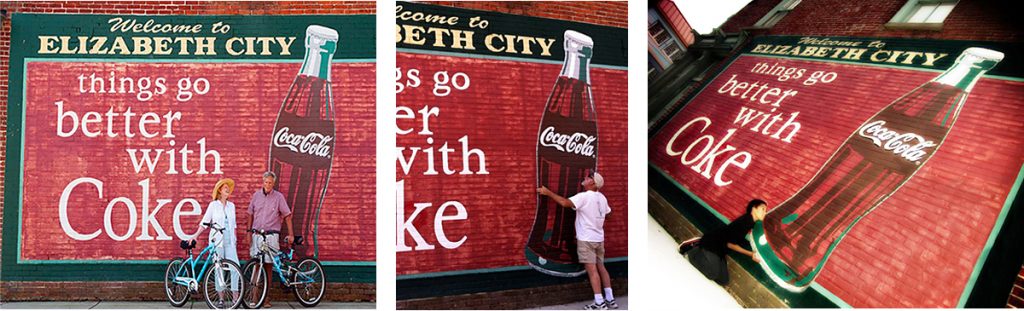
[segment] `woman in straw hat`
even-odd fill
[[[217,227],[224,228],[223,235],[211,233],[209,235],[209,243],[214,244],[218,239],[224,238],[222,248],[215,250],[220,254],[223,259],[232,261],[237,264],[239,261],[237,253],[237,240],[235,235],[236,225],[236,210],[233,202],[228,201],[229,196],[234,191],[235,183],[232,179],[226,178],[218,181],[213,189],[212,197],[213,201],[209,203],[203,218],[200,222],[196,237],[200,236],[205,229],[204,223],[214,223]],[[231,288],[233,295],[237,298],[239,294],[238,286],[239,282],[236,275],[232,275]]]

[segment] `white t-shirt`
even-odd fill
[[[593,242],[604,242],[604,232],[603,227],[605,216],[611,212],[606,198],[602,193],[594,191],[586,191],[576,194],[568,199],[575,205],[576,215],[575,226],[577,239],[582,241]]]

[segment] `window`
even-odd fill
[[[681,59],[685,51],[685,49],[666,26],[655,10],[649,9],[648,32],[652,47],[655,51],[656,57],[663,68],[675,61]]]
[[[768,28],[772,27],[799,4],[802,0],[783,0],[770,11],[755,24],[754,27]]]
[[[898,29],[913,29],[940,30],[943,22],[953,10],[957,3],[957,0],[909,0],[886,25],[886,27]]]

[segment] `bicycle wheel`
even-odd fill
[[[269,284],[267,274],[262,268],[262,262],[259,258],[249,259],[242,270],[244,289],[242,305],[245,308],[256,309],[261,307],[265,301]]]
[[[176,283],[173,282],[179,275],[180,270],[184,270],[180,276],[185,277],[192,278],[190,269],[184,268],[184,259],[179,257],[171,260],[168,264],[165,274],[164,286],[166,295],[169,303],[175,307],[181,307],[187,302],[190,296],[190,290],[188,286]]]
[[[203,278],[203,285],[204,297],[208,307],[212,309],[233,309],[238,307],[241,303],[243,294],[242,289],[243,287],[241,283],[242,279],[241,271],[237,264],[229,260],[222,260],[213,263]]]
[[[319,303],[324,294],[326,285],[325,280],[325,273],[319,261],[311,258],[301,260],[296,267],[299,271],[292,275],[293,292],[298,301],[305,307],[314,307]]]

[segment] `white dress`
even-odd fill
[[[222,204],[218,199],[210,203],[207,208],[201,223],[208,223],[212,222],[221,228],[226,228],[222,235],[215,230],[209,227],[209,242],[212,246],[219,240],[223,238],[224,242],[221,248],[215,250],[223,259],[230,260],[237,264],[239,263],[237,252],[237,241],[235,233],[236,229],[236,219],[235,206],[232,202],[228,201],[226,205]],[[231,285],[233,291],[238,291],[238,281],[236,275],[231,275]]]

